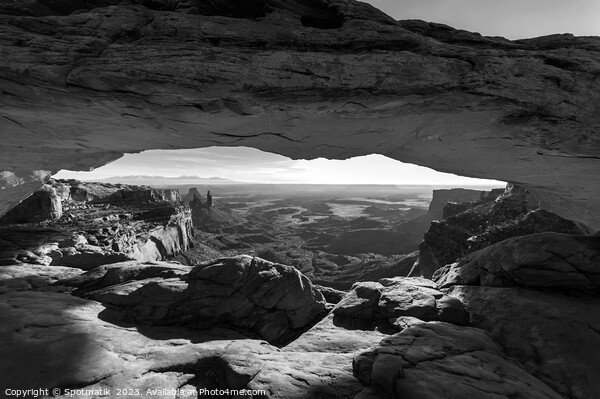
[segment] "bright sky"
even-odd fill
[[[577,36],[600,36],[600,0],[413,0],[365,0],[369,3],[382,10],[397,20],[404,19],[421,19],[426,21],[442,23],[456,28],[480,33],[486,36],[501,36],[511,39],[516,39],[536,37],[557,33],[571,33]]]
[[[319,159],[294,161],[281,156],[243,147],[229,148],[211,148],[190,150],[148,151],[140,154],[126,155],[119,160],[91,172],[60,172],[56,178],[74,178],[82,180],[96,180],[114,176],[139,175],[158,175],[170,177],[185,175],[197,175],[201,177],[221,177],[239,181],[273,183],[318,183],[472,185],[484,184],[497,185],[503,183],[461,177],[437,172],[430,169],[401,163],[379,155],[364,156],[343,161]],[[456,28],[477,32],[489,36],[502,36],[512,39],[533,37],[556,33],[572,33],[579,36],[592,35],[600,36],[600,0],[412,0],[367,0],[396,19],[419,19],[447,24]]]
[[[504,183],[487,180],[473,179],[438,172],[431,169],[409,164],[405,164],[380,155],[371,155],[353,158],[349,160],[329,160],[320,158],[313,160],[292,160],[283,156],[245,147],[207,147],[209,148],[178,150],[158,150],[146,151],[140,154],[127,154],[121,159],[90,172],[72,172],[62,171],[55,176],[59,178],[72,178],[80,180],[97,180],[116,176],[139,175],[156,175],[168,177],[196,175],[204,178],[219,177],[239,181],[261,183],[302,183],[325,184],[396,184],[419,185],[500,185]]]

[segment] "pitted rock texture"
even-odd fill
[[[436,284],[429,280],[420,278],[409,278],[397,277],[382,279],[378,282],[364,282],[356,283],[351,290],[334,308],[333,313],[350,325],[364,329],[378,324],[382,321],[387,321],[393,325],[398,318],[407,316],[418,318],[422,320],[437,320],[460,324],[467,324],[469,319],[462,303],[456,298],[451,297],[437,290]]]
[[[1,3],[0,12],[2,34],[0,68],[0,135],[1,183],[0,212],[4,212],[39,187],[51,172],[63,169],[90,169],[119,158],[122,154],[161,148],[189,148],[216,145],[244,145],[296,158],[343,158],[373,153],[462,175],[520,183],[532,190],[544,208],[586,223],[596,230],[600,227],[599,129],[600,125],[600,39],[565,34],[518,41],[487,37],[421,21],[396,21],[366,4],[349,0],[306,1],[206,2],[185,1],[119,2],[110,0],[97,2],[21,0]]]
[[[600,237],[551,233],[542,233],[508,239],[473,253],[459,260],[438,270],[433,279],[443,288],[458,285],[504,286],[517,286],[533,288],[563,288],[575,289],[579,291],[590,290],[600,291]]]
[[[199,329],[208,329],[221,324],[252,332],[272,343],[283,344],[296,337],[325,313],[325,300],[320,292],[314,288],[308,279],[294,268],[243,255],[237,257],[223,259],[195,267],[185,275],[172,278],[155,277],[143,279],[136,278],[137,274],[128,274],[127,281],[94,291],[84,293],[85,297],[121,308],[126,320],[144,325],[181,325]]]
[[[354,356],[353,370],[359,380],[373,389],[368,391],[371,398],[443,399],[486,399],[490,398],[505,399],[558,399],[563,398],[547,385],[530,374],[519,364],[504,354],[502,350],[484,330],[467,327],[458,327],[447,323],[433,322],[425,323],[421,322],[413,325],[395,335],[385,338],[375,347]]]

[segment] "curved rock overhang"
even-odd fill
[[[238,1],[128,0],[146,5],[121,5],[118,0],[19,0],[0,5],[0,172],[0,214],[6,211],[59,169],[84,170],[105,164],[123,155],[150,149],[193,148],[220,145],[253,147],[295,158],[344,158],[373,153],[459,175],[518,183],[529,188],[547,209],[596,229],[600,229],[600,38],[559,35],[514,41],[472,33],[421,21],[396,21],[367,4],[348,0]]]

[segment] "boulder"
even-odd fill
[[[329,287],[325,286],[318,285],[314,284],[315,288],[322,294],[328,303],[335,304],[339,303],[346,293],[346,292]]]
[[[377,283],[373,282],[366,282],[356,283],[350,292],[344,296],[340,302],[334,307],[333,313],[343,319],[350,320],[356,327],[366,329],[381,321],[386,321],[393,324],[398,317],[409,316],[425,320],[439,320],[463,325],[468,323],[468,315],[460,301],[439,291],[435,283],[429,280],[421,278],[409,278],[398,277],[382,279]]]
[[[183,325],[204,330],[219,325],[227,325],[248,331],[273,343],[282,344],[294,338],[317,321],[325,310],[325,300],[320,292],[313,287],[309,280],[294,268],[247,256],[239,256],[219,260],[195,267],[187,274],[174,278],[151,278],[126,282],[95,291],[85,293],[85,297],[121,308],[126,321],[148,325]]]

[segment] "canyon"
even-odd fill
[[[393,198],[415,197],[415,188],[402,191],[379,188],[379,195],[370,187],[368,198],[336,198],[329,186],[306,194],[306,186],[278,198],[274,193],[242,194],[247,188],[218,189],[210,202],[194,188],[184,196],[174,189],[50,180],[38,195],[14,208],[17,215],[31,215],[36,220],[15,222],[10,215],[1,220],[0,327],[1,389],[40,387],[58,389],[62,396],[89,397],[84,391],[116,397],[121,386],[128,386],[128,396],[171,398],[177,390],[198,398],[204,390],[248,390],[248,396],[232,394],[225,397],[348,398],[430,397],[435,398],[490,397],[588,398],[600,389],[593,378],[600,361],[588,348],[598,343],[600,242],[597,235],[585,235],[582,226],[534,206],[527,190],[515,185],[489,191],[456,189],[434,191],[430,200],[389,201]],[[365,235],[394,230],[423,242],[396,240],[392,255],[371,252],[343,255],[336,243],[345,240],[350,232]],[[39,213],[23,209],[46,209],[40,198],[62,210],[61,217],[49,211],[40,222]],[[362,214],[340,212],[340,203],[354,209],[357,203],[364,208]],[[369,239],[362,246],[375,252],[382,247]],[[310,220],[290,225],[294,217]],[[407,201],[418,208],[404,208]],[[322,230],[332,237],[324,241]],[[293,237],[304,237],[303,245]],[[303,256],[313,260],[304,264]]]

